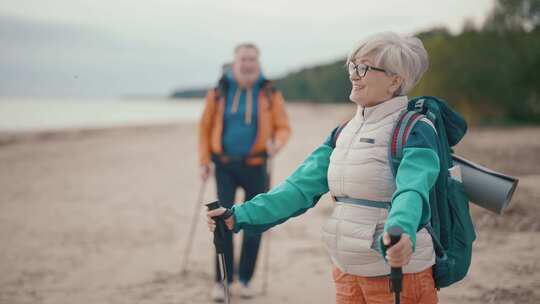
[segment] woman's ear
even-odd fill
[[[392,78],[388,91],[391,95],[392,96],[396,96],[400,93],[399,91],[401,90],[403,83],[404,82],[402,77],[398,75],[393,75]]]

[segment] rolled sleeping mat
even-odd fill
[[[471,202],[481,207],[501,215],[508,206],[516,189],[518,183],[518,179],[489,169],[475,163],[457,155],[452,155],[454,167],[449,170],[452,177],[456,178],[456,176],[462,180],[467,196]],[[460,172],[451,172],[457,165]]]

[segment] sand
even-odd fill
[[[0,134],[0,303],[209,303],[208,290],[212,286],[213,264],[211,236],[204,225],[202,208],[197,205],[197,193],[201,184],[198,177],[196,147],[197,127],[194,123],[158,126],[18,135]],[[478,234],[470,273],[465,280],[439,293],[441,303],[540,303],[540,204],[540,128],[524,127],[508,129],[473,129],[457,149],[460,154],[492,168],[519,177],[520,184],[510,208],[504,216],[498,216],[478,208],[472,207]],[[326,195],[313,210],[274,229],[265,238],[263,246],[269,245],[270,253],[268,293],[249,301],[233,298],[233,303],[334,303],[334,293],[329,260],[320,238],[320,228],[333,206]],[[334,126],[352,114],[351,106],[292,104],[289,108],[294,133],[290,143],[275,160],[274,183],[283,180],[327,135]],[[194,208],[199,208],[199,221],[187,275],[180,274],[184,250]],[[259,259],[258,272],[253,285],[259,290],[262,284],[262,259]],[[213,181],[206,192],[205,202],[216,198]]]

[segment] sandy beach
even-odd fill
[[[210,235],[203,221],[203,208],[196,203],[199,186],[196,146],[198,126],[192,122],[166,125],[18,135],[0,134],[0,304],[39,303],[119,303],[211,303],[207,294],[213,279],[213,249]],[[505,128],[473,128],[457,148],[458,153],[485,166],[520,178],[520,184],[508,211],[502,217],[472,206],[478,235],[469,276],[463,281],[439,293],[440,303],[540,303],[540,127]],[[269,245],[270,255],[268,293],[249,301],[233,298],[233,303],[334,303],[334,290],[329,259],[320,239],[321,225],[332,209],[331,199],[326,195],[313,210],[272,230],[263,240],[263,247]],[[288,108],[293,128],[293,135],[289,144],[275,160],[274,184],[283,180],[328,135],[332,128],[352,115],[354,110],[351,106],[290,104]],[[179,274],[194,207],[200,209],[200,218],[187,275]],[[215,200],[215,186],[210,182],[204,201]],[[254,286],[260,290],[262,279],[260,258]],[[243,193],[238,193],[238,201],[242,200]]]

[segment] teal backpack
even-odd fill
[[[432,124],[438,135],[438,156],[440,160],[440,171],[436,183],[431,190],[429,200],[431,215],[429,222],[421,224],[418,230],[425,228],[431,235],[434,245],[436,260],[433,270],[434,281],[437,288],[443,288],[461,280],[466,276],[471,262],[472,250],[472,244],[476,237],[473,223],[469,210],[469,200],[465,193],[463,184],[450,176],[449,169],[453,167],[452,148],[465,136],[467,125],[463,117],[449,107],[446,102],[435,97],[427,96],[422,96],[411,99],[408,104],[407,110],[402,113],[393,131],[388,153],[392,171],[395,176],[401,160],[407,139],[415,124],[423,118],[427,118]],[[334,146],[341,131],[347,124],[343,124],[333,134],[333,142]]]

